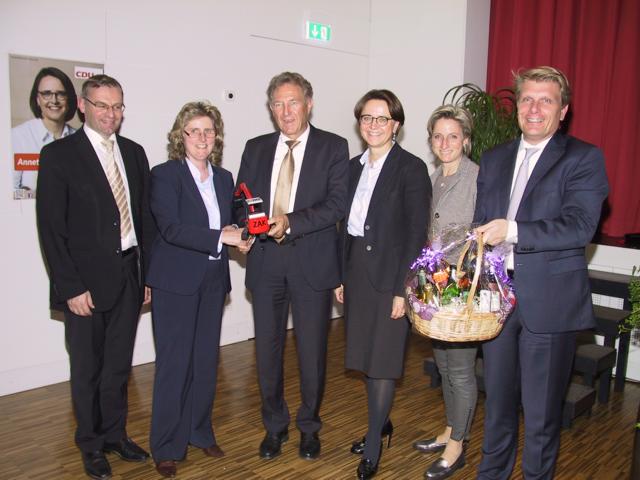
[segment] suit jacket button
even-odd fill
[[[115,254],[121,254],[121,249],[117,248],[115,252],[117,253]]]
[[[366,230],[370,230],[370,226],[369,225],[365,225],[364,228]]]
[[[366,247],[366,251],[371,251],[372,249],[371,245],[367,245]]]
[[[437,211],[434,215],[435,218],[439,218],[439,214]]]

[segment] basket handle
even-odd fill
[[[473,311],[473,301],[476,292],[482,265],[484,243],[482,234],[476,235],[476,237],[478,248],[476,259],[476,266],[467,301],[466,309],[470,315]],[[457,272],[461,271],[463,260],[471,245],[472,239],[470,239],[465,242],[463,249],[460,254],[457,264]]]

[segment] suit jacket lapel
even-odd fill
[[[318,144],[316,130],[310,123],[309,125],[309,134],[301,167],[300,172],[294,205],[294,211],[296,208],[301,198],[305,195],[306,191],[304,187],[306,179],[314,179],[313,170],[316,162],[320,157],[320,149],[321,145]]]
[[[263,174],[257,176],[258,185],[247,185],[252,193],[261,197],[263,201],[263,210],[268,216],[270,212],[270,205],[271,183],[273,168],[277,146],[280,134],[280,132],[274,132],[271,136],[267,138],[265,148],[262,150],[263,158],[259,159],[258,160],[260,166],[263,170]],[[300,179],[302,179],[302,173],[301,171]]]
[[[231,212],[226,208],[222,207],[227,204],[229,196],[230,196],[222,181],[221,175],[217,168],[218,167],[213,167],[213,181],[214,187],[219,209],[220,215],[220,228],[231,223],[229,214]]]
[[[93,181],[91,182],[96,189],[96,193],[106,202],[111,203],[113,208],[117,210],[117,205],[103,167],[89,139],[82,128],[76,133],[77,147],[80,153],[78,158],[81,158],[83,163],[88,169],[89,175],[93,176]]]
[[[135,154],[128,144],[122,141],[120,136],[117,134],[118,147],[121,153],[127,179],[128,188],[131,205],[131,212],[133,221],[135,222],[138,216],[134,213],[139,211],[139,195],[140,193],[138,187],[140,185],[141,181],[138,176],[137,166],[135,160]]]
[[[347,203],[346,218],[348,221],[353,200],[361,174],[362,174],[363,166],[360,161],[362,155],[361,155],[351,160],[349,167],[349,178]]]
[[[390,151],[387,157],[380,173],[372,194],[369,209],[369,211],[372,211],[377,203],[385,200],[387,195],[387,185],[393,178],[400,165],[400,159],[399,159],[402,149],[396,142]]]
[[[501,176],[501,181],[498,186],[498,192],[501,215],[506,216],[509,207],[513,178],[515,174],[515,167],[520,139],[516,139],[508,147],[508,151],[504,158],[503,164],[498,167],[504,171],[504,175]]]
[[[467,170],[469,164],[461,159],[457,175],[453,182],[447,185],[447,189],[442,193],[439,199],[437,204],[433,204],[432,210],[435,211],[439,205],[439,203],[445,199],[447,195],[457,184],[461,179],[466,177]],[[439,167],[441,170],[442,172],[442,167]]]
[[[539,182],[556,163],[564,153],[566,145],[566,137],[560,133],[556,133],[551,139],[542,153],[539,158],[529,178],[521,201],[521,206],[527,197]]]
[[[201,216],[205,220],[205,224],[208,225],[208,214],[204,202],[189,168],[185,159],[180,160],[180,166],[179,170],[182,177],[183,181],[187,188],[187,192],[194,204],[198,206]]]

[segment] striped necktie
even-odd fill
[[[120,171],[117,166],[113,149],[114,147],[114,140],[102,140],[102,144],[106,150],[107,154],[105,161],[107,179],[109,183],[120,214],[120,230],[121,238],[125,238],[131,230],[132,225],[125,187]]]

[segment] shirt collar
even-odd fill
[[[307,127],[303,133],[295,140],[299,141],[302,145],[306,143],[308,139],[310,131],[310,127],[309,123],[307,123]],[[285,135],[281,132],[280,131],[279,139],[279,143],[283,143],[287,141],[292,140],[290,138]]]
[[[519,146],[519,151],[529,148],[535,148],[539,150],[540,151],[544,150],[549,142],[553,136],[553,135],[539,143],[534,145],[529,143],[525,141],[523,135],[521,135],[521,138]]]
[[[94,148],[98,147],[102,148],[102,141],[104,140],[103,136],[91,128],[85,123],[83,126],[83,128],[86,134]],[[108,137],[108,140],[112,140],[116,144],[117,144],[115,132]]]
[[[48,143],[49,140],[53,140],[54,138],[53,134],[46,128],[42,119],[38,119],[37,126],[37,132],[38,136],[42,141],[44,143]],[[61,136],[61,138],[68,136],[71,133],[69,125],[65,123]]]
[[[204,182],[200,180],[200,172],[196,166],[187,158],[185,158],[186,163],[192,176],[196,182],[196,184],[208,183],[208,182],[212,181],[213,175],[213,170],[211,164],[207,160],[207,168],[209,176]]]
[[[381,157],[373,163],[373,166],[368,167],[374,170],[381,169],[393,147],[396,144],[393,141],[392,147]],[[370,154],[370,149],[368,148],[362,155],[359,161],[363,165],[369,165],[369,162],[368,162]]]

